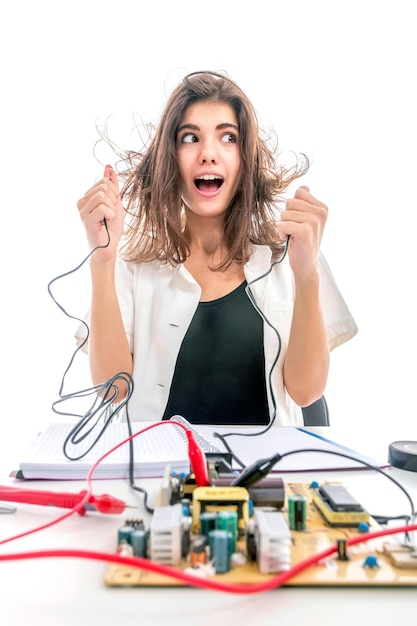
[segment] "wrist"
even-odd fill
[[[106,261],[98,261],[91,258],[90,263],[90,268],[93,284],[96,282],[101,283],[114,282],[115,260],[113,259]]]
[[[314,295],[319,293],[320,285],[320,278],[318,273],[319,272],[315,271],[304,275],[294,275],[294,281],[296,293],[302,292],[306,294]]]

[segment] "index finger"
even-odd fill
[[[326,205],[311,194],[309,187],[305,186],[301,186],[297,188],[297,189],[294,195],[294,199],[303,200],[312,204],[315,204],[319,206],[326,207]]]
[[[119,184],[118,179],[116,173],[111,165],[106,165],[104,171],[104,177],[108,178],[110,179],[112,183],[114,183],[118,191],[119,189]]]

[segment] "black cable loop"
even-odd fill
[[[47,285],[48,293],[58,308],[69,318],[75,320],[84,325],[86,332],[86,337],[73,353],[62,377],[58,394],[60,398],[52,403],[52,410],[59,415],[80,418],[67,435],[63,443],[63,454],[70,460],[80,460],[92,450],[104,433],[109,425],[124,408],[128,427],[129,437],[133,434],[128,409],[128,403],[132,395],[134,386],[132,376],[126,372],[120,372],[104,383],[87,388],[77,392],[65,394],[63,392],[67,375],[73,364],[77,354],[88,341],[89,333],[89,327],[85,320],[70,314],[56,299],[52,290],[52,284],[78,271],[90,258],[96,250],[108,247],[110,243],[110,236],[106,219],[102,220],[108,236],[106,244],[94,248],[75,268],[52,279]],[[94,394],[94,398],[90,408],[83,414],[65,412],[57,410],[58,406],[70,400],[87,397]],[[129,448],[129,483],[131,488],[144,496],[143,504],[147,512],[153,513],[153,509],[148,506],[148,494],[146,490],[136,485],[134,478],[134,454],[133,439],[128,440]],[[75,446],[82,443],[94,430],[100,423],[104,424],[87,450],[77,456],[71,456],[68,451],[69,443]],[[121,402],[117,402],[119,391],[115,382],[123,381],[127,387],[127,394]]]

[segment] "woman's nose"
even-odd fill
[[[202,145],[200,155],[200,161],[202,164],[207,163],[216,163],[218,158],[215,148],[211,142],[206,142]]]

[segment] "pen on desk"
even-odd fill
[[[7,505],[0,504],[0,514],[11,514],[16,512],[16,507]]]
[[[85,489],[77,494],[65,492],[59,492],[40,490],[33,490],[23,489],[6,486],[0,486],[0,501],[4,500],[8,501],[72,509],[76,507],[85,497],[87,493]],[[89,511],[97,511],[104,514],[117,514],[121,513],[127,508],[135,508],[127,505],[122,501],[108,494],[104,494],[99,496],[90,495],[87,501],[77,512],[82,515]]]

